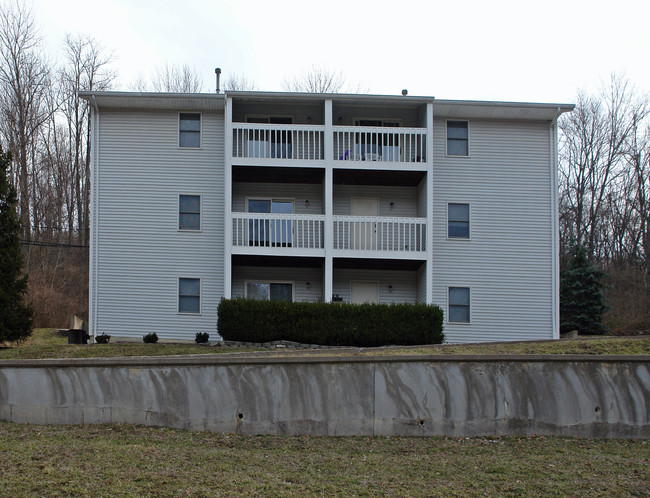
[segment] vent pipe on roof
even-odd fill
[[[407,89],[403,89],[402,92],[402,96],[407,96],[408,92],[408,90]]]
[[[216,93],[220,93],[220,79],[221,69],[219,68],[215,68],[216,82]]]

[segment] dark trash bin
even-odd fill
[[[82,329],[68,329],[68,344],[87,344],[90,337],[86,331]]]

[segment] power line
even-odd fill
[[[20,240],[20,243],[24,245],[33,246],[56,247],[84,248],[89,248],[89,245],[68,244],[66,243],[45,242],[41,241],[32,241]]]

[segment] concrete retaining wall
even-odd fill
[[[650,436],[650,357],[538,356],[489,356],[317,357],[287,358],[204,355],[188,357],[0,361],[0,420],[44,424],[127,423],[253,434],[372,435],[443,435],[456,436],[534,434],[628,438]]]

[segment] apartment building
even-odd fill
[[[556,119],[573,105],[438,100],[432,97],[248,92],[193,94],[86,92],[81,95],[92,104],[92,209],[90,263],[90,324],[93,333],[138,337],[153,331],[163,338],[193,339],[196,332],[208,332],[215,338],[218,300],[237,296],[275,300],[401,303],[437,303],[445,312],[445,334],[449,343],[559,338]]]

